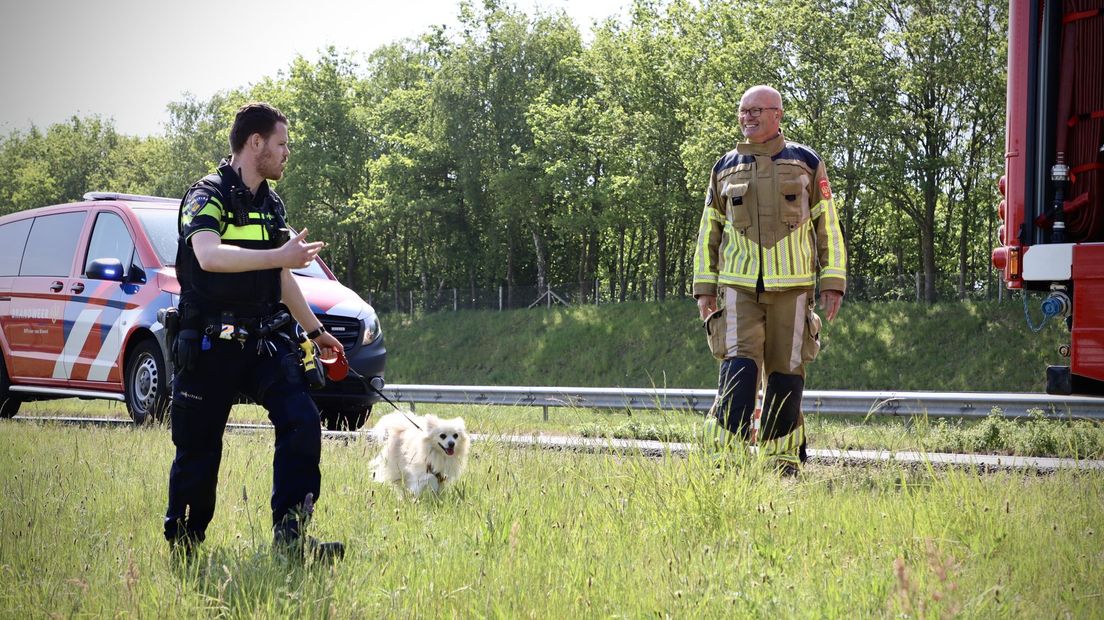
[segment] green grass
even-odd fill
[[[809,446],[814,449],[918,451],[1093,459],[1104,459],[1104,423],[1086,420],[1047,420],[1039,410],[1032,419],[1020,420],[1003,417],[998,408],[981,420],[845,416],[807,416]],[[550,408],[548,421],[539,407],[467,406],[418,404],[416,411],[421,414],[430,413],[443,417],[464,417],[469,427],[494,435],[529,434],[574,435],[683,442],[692,441],[700,429],[703,414],[686,411],[639,410],[633,411],[594,410],[574,408]],[[25,403],[19,412],[21,417],[54,416],[128,418],[125,408],[120,402],[67,400]],[[268,423],[265,411],[256,405],[239,405],[231,412],[230,423]],[[391,409],[389,405],[381,404],[367,425]]]
[[[316,536],[346,539],[350,553],[337,567],[291,565],[270,555],[267,508],[272,436],[227,435],[220,484],[220,500],[207,542],[195,564],[181,568],[171,561],[160,532],[172,448],[168,434],[156,429],[86,429],[1,422],[0,444],[0,617],[156,617],[772,617],[1098,617],[1102,598],[1104,483],[1101,472],[1062,472],[1052,475],[868,468],[811,467],[800,480],[781,479],[753,464],[697,456],[653,460],[631,453],[603,456],[529,450],[489,441],[474,443],[469,470],[458,486],[437,497],[414,502],[367,480],[374,446],[359,440],[323,444],[323,493],[316,515]]]
[[[662,303],[630,303],[530,310],[442,312],[411,316],[394,314],[383,315],[388,354],[387,380],[393,383],[630,387],[715,388],[718,367],[708,352],[695,305],[689,299]],[[1018,298],[1004,303],[986,302],[943,303],[930,306],[905,302],[845,303],[838,318],[824,329],[825,347],[818,360],[808,367],[808,389],[1043,392],[1046,364],[1069,364],[1056,353],[1059,343],[1070,341],[1067,329],[1057,321],[1038,334],[1032,334],[1025,324],[1022,303]]]

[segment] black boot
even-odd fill
[[[274,529],[274,550],[287,557],[301,561],[309,558],[315,561],[335,562],[344,558],[345,548],[343,542],[322,542],[304,533],[311,520],[314,507],[314,493],[308,493],[300,507],[285,517]]]
[[[336,562],[343,559],[345,552],[344,543],[335,541],[329,542],[322,542],[313,537],[289,533],[287,529],[276,529],[274,536],[273,550],[277,553],[295,561],[303,561],[309,558],[314,561]]]
[[[165,537],[170,546],[170,553],[174,560],[191,561],[195,556],[199,545],[204,539],[204,533],[188,532],[183,519],[165,519]]]

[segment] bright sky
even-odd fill
[[[314,60],[325,46],[367,53],[386,43],[424,33],[433,24],[443,24],[455,33],[460,0],[221,0],[0,0],[0,136],[35,125],[43,128],[71,117],[97,114],[114,119],[115,128],[123,134],[143,136],[160,133],[168,119],[166,104],[180,100],[186,91],[204,100],[220,90],[249,85],[288,68],[298,54]],[[626,14],[631,0],[509,0],[528,15],[564,10],[587,36],[594,21]]]

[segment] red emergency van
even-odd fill
[[[74,397],[123,401],[136,424],[162,418],[168,409],[172,370],[157,310],[178,304],[180,288],[175,275],[178,199],[106,193],[89,193],[84,201],[29,210],[0,217],[0,417],[14,417],[24,401]],[[334,383],[312,393],[327,427],[357,429],[364,423],[383,386],[386,351],[378,317],[372,307],[339,282],[320,259],[295,273],[314,314],[343,343],[350,366],[361,377]]]

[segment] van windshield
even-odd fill
[[[167,266],[175,266],[178,234],[177,229],[177,218],[178,214],[177,210],[133,208],[134,212],[138,217],[145,232],[161,263]]]
[[[178,239],[177,222],[177,210],[140,208],[136,207],[134,211],[137,216],[162,264],[166,266],[175,266]],[[307,268],[293,270],[296,274],[323,279],[330,279],[316,258]]]

